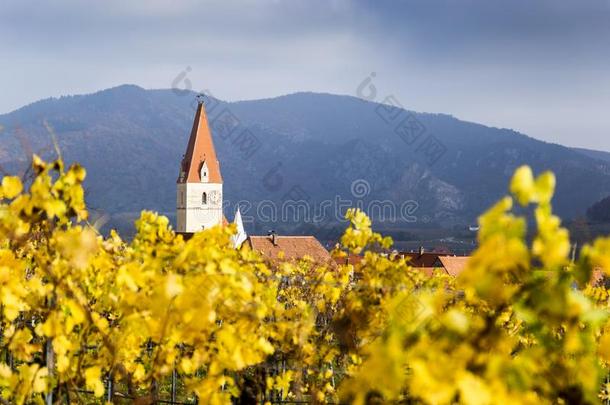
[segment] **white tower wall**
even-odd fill
[[[177,231],[191,233],[210,228],[216,225],[222,224],[223,215],[222,210],[222,184],[216,183],[182,183],[177,185]]]

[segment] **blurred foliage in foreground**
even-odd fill
[[[18,178],[4,176],[0,190],[0,403],[93,403],[105,400],[153,403],[167,393],[168,380],[176,369],[180,399],[213,404],[298,400],[311,402],[469,404],[508,403],[594,403],[607,398],[606,363],[610,358],[610,330],[607,289],[589,284],[594,268],[610,269],[610,238],[585,247],[577,263],[569,261],[570,238],[550,209],[555,180],[549,172],[535,179],[529,167],[519,168],[510,184],[511,192],[480,218],[479,247],[466,269],[456,280],[440,273],[428,278],[398,257],[375,254],[371,246],[390,248],[391,240],[374,233],[364,212],[349,210],[350,225],[333,255],[365,254],[361,265],[319,266],[306,258],[271,269],[255,251],[231,248],[232,226],[202,231],[186,242],[171,230],[167,219],[150,212],[141,213],[135,238],[128,244],[115,233],[104,239],[88,224],[82,186],[86,171],[75,164],[66,170],[61,161],[46,163],[34,157],[35,177],[27,192]],[[530,247],[525,240],[527,219],[514,213],[513,204],[531,208],[538,229]]]

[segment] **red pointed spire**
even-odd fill
[[[190,137],[184,158],[183,158],[180,176],[178,180],[179,183],[189,182],[201,182],[201,169],[205,161],[207,166],[208,178],[208,183],[222,183],[222,180],[219,163],[217,159],[211,133],[209,127],[203,101],[199,101]]]

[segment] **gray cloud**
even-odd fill
[[[7,0],[0,7],[0,89],[0,111],[8,111],[40,98],[93,91],[127,82],[150,88],[166,88],[185,66],[193,67],[189,78],[196,88],[208,88],[224,99],[268,97],[303,90],[353,94],[360,81],[372,71],[377,72],[376,85],[382,95],[393,94],[409,109],[449,113],[462,118],[496,126],[511,127],[547,141],[610,150],[610,118],[606,111],[610,101],[610,2],[606,0],[565,1],[541,0],[462,0],[390,1],[306,0],[184,1],[157,0],[88,2],[68,0],[50,2]]]

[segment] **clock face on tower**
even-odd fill
[[[220,192],[216,191],[211,191],[210,196],[210,203],[214,205],[218,205],[220,202]]]

